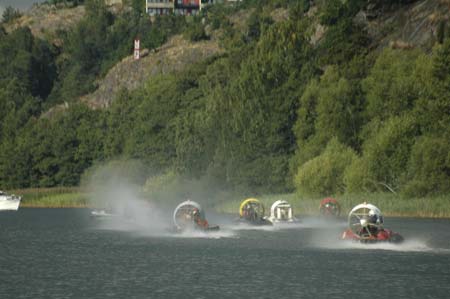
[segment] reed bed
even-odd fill
[[[341,204],[341,216],[346,216],[351,209],[356,205],[364,202],[371,203],[380,208],[383,214],[387,216],[408,217],[450,218],[450,196],[445,196],[421,198],[403,198],[397,195],[383,193],[377,194],[366,194],[333,196]],[[317,215],[319,210],[319,205],[323,197],[317,198],[305,198],[292,193],[290,194],[266,195],[257,197],[264,205],[266,209],[266,215],[270,214],[270,206],[277,200],[286,200],[293,206],[294,210],[297,215]],[[240,204],[246,197],[222,202],[214,207],[217,212],[238,214]]]
[[[341,216],[345,217],[352,207],[363,202],[371,203],[379,207],[385,216],[410,217],[450,218],[450,195],[433,197],[419,198],[404,198],[395,194],[383,193],[369,193],[367,194],[357,194],[333,196],[341,204]],[[89,207],[90,203],[90,191],[77,187],[58,187],[56,188],[40,188],[12,190],[8,192],[23,196],[22,197],[21,207],[69,208]],[[240,203],[245,199],[249,197],[254,197],[260,200],[264,205],[266,209],[266,215],[270,214],[270,208],[273,202],[280,200],[286,200],[291,203],[296,215],[317,215],[322,197],[313,198],[300,196],[294,193],[282,194],[255,196],[238,196],[234,195],[219,201],[214,201],[211,206],[205,208],[212,209],[222,213],[238,214]],[[162,200],[160,203],[166,202],[166,200]]]
[[[9,192],[22,196],[21,207],[51,208],[80,208],[89,206],[89,195],[86,191],[76,187],[59,187],[55,188],[35,188],[13,190]]]

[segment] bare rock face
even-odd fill
[[[86,103],[92,108],[96,109],[109,107],[117,94],[121,89],[133,90],[145,83],[150,77],[163,74],[179,71],[192,64],[206,59],[217,54],[222,53],[216,41],[189,42],[180,36],[175,36],[161,47],[151,52],[146,49],[141,51],[141,58],[135,61],[132,55],[125,58],[119,63],[115,65],[99,83],[99,88],[94,92],[85,96],[80,100]]]
[[[419,47],[427,51],[431,49],[436,40],[437,28],[440,21],[448,21],[450,10],[450,1],[446,0],[404,0],[401,6],[392,6],[385,0],[374,0],[369,2],[365,10],[360,12],[355,18],[354,21],[365,26],[369,35],[378,49],[386,47],[401,48],[406,49]]]

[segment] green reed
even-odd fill
[[[349,195],[331,196],[338,201],[341,206],[341,216],[346,216],[351,209],[356,205],[365,202],[373,204],[380,208],[383,214],[387,216],[432,217],[430,218],[450,218],[450,196],[443,196],[420,198],[403,198],[395,194],[379,193],[370,193],[366,194],[353,194]],[[277,200],[287,200],[294,208],[295,214],[300,215],[318,215],[320,202],[324,197],[313,198],[300,196],[294,193],[284,194],[254,196],[264,204],[266,212],[265,214],[269,215],[271,205]],[[240,204],[246,197],[224,201],[214,207],[218,212],[238,214]]]

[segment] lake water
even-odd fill
[[[403,245],[366,245],[342,242],[337,239],[345,226],[345,221],[327,222],[312,218],[304,218],[301,224],[292,227],[252,229],[233,225],[231,217],[212,214],[210,220],[223,226],[220,232],[209,234],[195,233],[182,235],[172,234],[159,227],[151,228],[141,224],[112,222],[90,218],[88,209],[21,209],[16,212],[0,212],[0,298],[222,298],[450,298],[450,220],[412,219],[385,219],[385,226],[402,234],[407,240]]]

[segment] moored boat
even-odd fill
[[[20,204],[21,198],[20,196],[17,196],[13,194],[10,195],[3,191],[0,191],[0,210],[18,210]]]

